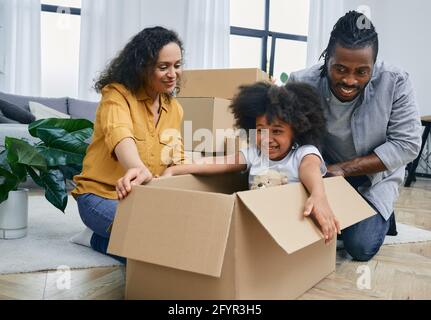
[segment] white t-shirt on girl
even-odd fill
[[[247,170],[249,170],[249,186],[251,186],[255,176],[264,174],[269,169],[278,171],[287,175],[289,183],[299,182],[299,167],[302,160],[307,154],[315,154],[321,159],[320,170],[323,177],[326,174],[327,170],[322,157],[318,149],[312,145],[305,145],[298,147],[293,147],[289,153],[282,159],[278,161],[273,161],[262,156],[260,150],[255,146],[244,148],[240,150],[247,164]]]

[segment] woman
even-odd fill
[[[71,240],[84,245],[90,245],[94,250],[106,254],[110,235],[108,230],[113,222],[118,201],[124,198],[131,190],[131,186],[149,182],[154,176],[161,175],[168,165],[178,164],[183,161],[182,140],[179,135],[166,141],[162,134],[165,130],[179,132],[183,113],[181,106],[173,97],[179,84],[182,68],[183,45],[175,32],[159,27],[144,29],[134,37],[108,66],[95,84],[95,89],[103,95],[97,110],[92,143],[88,147],[86,156],[84,160],[82,173],[73,178],[77,185],[72,194],[78,202],[78,207],[82,221],[89,228]],[[124,262],[125,258],[113,257]],[[166,154],[166,148],[173,149]]]

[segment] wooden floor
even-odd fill
[[[302,299],[431,299],[431,242],[383,246],[377,255],[369,263],[338,260],[336,271],[299,298]],[[71,271],[71,278],[70,289],[58,289],[58,274],[54,272],[43,272],[22,274],[0,275],[0,299],[124,299],[125,267],[114,267],[112,268],[96,268]],[[397,221],[431,230],[431,179],[419,179],[411,188],[401,188],[399,200],[396,205]],[[369,289],[358,286],[358,279],[361,286],[367,286],[367,282],[362,282],[365,268],[369,268]]]

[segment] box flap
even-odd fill
[[[319,229],[310,218],[304,218],[303,214],[305,202],[308,194],[304,187],[301,183],[293,183],[287,185],[258,190],[254,190],[239,192],[237,194],[246,207],[253,213],[262,225],[270,234],[277,243],[289,254],[294,252],[322,239],[323,236]],[[375,214],[374,210],[370,207],[367,203],[342,177],[324,178],[325,189],[332,209],[339,220],[343,229],[351,225]]]
[[[324,179],[326,193],[332,209],[339,221],[342,230],[356,223],[372,216],[376,214],[375,210],[371,207],[355,189],[342,177],[333,177]]]
[[[146,186],[135,186],[130,194],[124,201],[120,201],[114,221],[108,249],[109,253],[129,258],[134,260],[147,262],[178,269],[218,277],[220,276],[228,237],[235,196],[221,194]]]

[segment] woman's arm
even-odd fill
[[[245,160],[242,153],[238,152],[232,155],[221,157],[210,157],[202,158],[198,163],[178,165],[173,166],[166,169],[162,176],[164,177],[177,175],[190,174],[196,174],[207,175],[241,171],[246,169],[247,167]]]
[[[321,159],[316,155],[310,154],[305,156],[301,162],[299,169],[299,178],[310,194],[310,195],[305,204],[304,215],[307,216],[312,216],[317,223],[325,237],[325,242],[328,243],[336,234],[340,234],[340,226],[338,221],[332,211],[328,202],[324,188],[322,176],[320,169]]]
[[[131,190],[131,185],[139,185],[143,183],[149,182],[153,177],[151,173],[142,161],[139,155],[135,142],[132,138],[125,138],[118,143],[114,150],[116,156],[123,168],[127,170],[125,175],[118,180],[116,184],[116,189],[118,196],[120,200],[127,196],[127,195]]]

